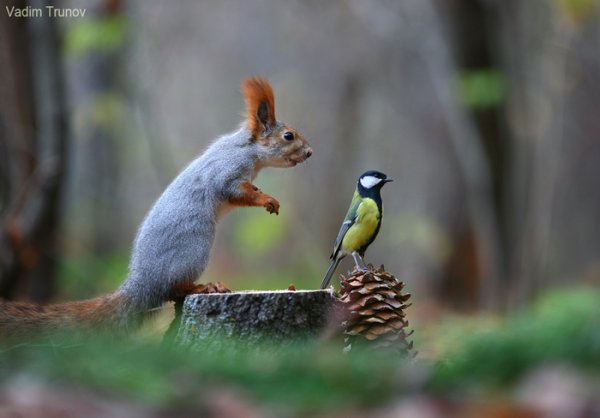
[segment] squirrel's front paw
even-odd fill
[[[264,205],[263,205],[270,214],[274,213],[278,216],[280,206],[279,202],[274,198],[270,196],[269,196],[267,200]]]

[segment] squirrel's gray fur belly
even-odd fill
[[[138,231],[133,247],[128,277],[119,290],[129,297],[131,308],[141,312],[160,306],[168,297],[170,291],[174,285],[196,280],[206,268],[215,235],[215,230],[220,207],[239,192],[240,182],[251,181],[255,174],[256,157],[254,152],[249,152],[255,145],[250,142],[248,131],[241,129],[235,133],[218,139],[199,157],[188,165],[166,189],[149,212]]]

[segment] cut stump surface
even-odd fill
[[[283,345],[302,339],[316,338],[327,324],[330,312],[336,300],[331,290],[315,290],[287,291],[253,291],[229,293],[197,294],[188,296],[184,301],[180,324],[175,339],[175,344],[197,350],[208,349],[218,349],[228,339],[234,338],[250,346],[266,341]]]

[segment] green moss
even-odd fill
[[[600,292],[592,289],[551,292],[535,302],[530,309],[491,321],[472,316],[461,320],[456,317],[438,326],[437,343],[444,347],[430,369],[418,361],[411,369],[406,362],[383,353],[357,352],[351,355],[343,354],[341,341],[333,340],[326,343],[299,343],[284,347],[266,346],[259,350],[246,350],[243,342],[235,343],[232,352],[197,352],[173,351],[159,342],[136,339],[104,339],[100,336],[83,342],[74,340],[69,336],[52,338],[53,344],[47,342],[0,346],[0,381],[19,374],[33,375],[52,386],[84,386],[103,393],[139,401],[156,408],[200,404],[208,389],[234,388],[270,410],[284,409],[301,416],[317,411],[322,414],[342,408],[365,407],[381,404],[408,393],[407,388],[445,393],[473,389],[486,393],[509,388],[530,371],[548,363],[560,363],[600,377],[600,305]],[[427,351],[427,347],[416,346],[417,350]],[[452,345],[447,340],[451,338],[457,339]]]
[[[0,360],[0,373],[5,378],[16,373],[28,372],[56,385],[84,385],[103,392],[140,400],[157,407],[194,400],[209,387],[234,386],[256,399],[274,406],[285,406],[300,410],[307,408],[329,408],[346,404],[367,405],[383,401],[399,387],[389,372],[398,362],[379,356],[342,355],[337,345],[302,345],[279,348],[276,352],[270,346],[262,350],[246,352],[238,347],[230,353],[190,353],[170,350],[159,344],[129,340],[104,340],[100,338],[83,343],[62,337],[59,344],[46,343],[4,347]]]
[[[432,379],[432,386],[441,389],[460,386],[472,386],[505,387],[516,381],[528,371],[546,363],[561,363],[592,373],[600,374],[600,303],[600,292],[593,289],[581,289],[577,290],[562,290],[549,293],[538,300],[531,309],[510,316],[496,329],[480,329],[465,336],[454,351],[445,355],[436,365]]]

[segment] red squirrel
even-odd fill
[[[241,85],[246,107],[246,117],[239,129],[219,138],[185,168],[165,190],[150,210],[139,228],[133,246],[127,279],[114,293],[87,300],[45,306],[16,302],[0,301],[0,337],[17,337],[30,333],[41,333],[74,329],[84,330],[99,327],[126,333],[133,331],[150,311],[166,302],[206,289],[194,283],[206,268],[214,238],[216,224],[229,210],[241,206],[263,207],[270,213],[278,214],[280,205],[276,199],[258,189],[251,183],[261,169],[267,167],[292,167],[306,160],[313,152],[309,144],[299,132],[275,118],[275,108],[272,88],[266,80],[261,78],[248,78]]]

